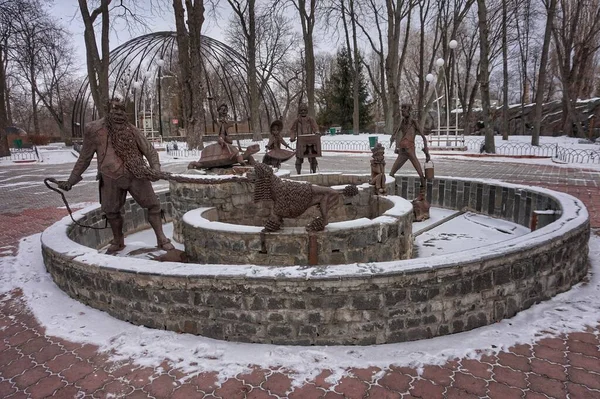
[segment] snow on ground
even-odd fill
[[[156,237],[153,230],[150,228],[125,236],[125,242],[126,248],[118,253],[116,256],[125,257],[136,257],[148,259],[165,254],[167,252],[156,248]],[[163,232],[168,238],[172,239],[173,235],[173,223],[168,223],[163,225]],[[184,245],[173,240],[171,241],[177,250],[184,250]],[[99,251],[104,253],[108,246]]]
[[[442,224],[415,237],[415,248],[419,258],[459,252],[488,245],[492,243],[506,240],[526,234],[531,230],[519,225],[491,217],[470,212],[466,212]],[[413,229],[418,228],[413,225]]]
[[[156,368],[166,359],[176,367],[194,374],[215,370],[224,379],[249,370],[248,366],[255,365],[265,368],[281,368],[287,370],[296,384],[312,379],[325,369],[333,370],[332,380],[337,380],[346,373],[349,367],[378,367],[385,369],[392,365],[399,366],[422,367],[428,364],[442,364],[457,357],[476,358],[485,353],[494,353],[519,343],[533,343],[544,335],[544,331],[557,334],[584,330],[586,325],[593,326],[600,321],[600,238],[594,235],[590,239],[590,252],[591,268],[588,282],[578,284],[569,291],[520,313],[513,318],[468,332],[421,341],[361,347],[338,346],[332,347],[312,347],[234,343],[136,326],[114,319],[105,313],[86,306],[70,298],[53,283],[44,266],[39,242],[40,233],[21,240],[18,255],[0,258],[0,292],[7,292],[17,287],[21,288],[27,304],[48,334],[72,341],[97,345],[115,361],[122,360]]]

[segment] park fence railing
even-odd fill
[[[0,157],[0,159],[4,160],[19,161],[35,161],[40,159],[38,150],[36,146],[25,148],[10,148],[10,156]]]
[[[560,146],[557,144],[543,144],[536,146],[526,143],[504,143],[495,146],[495,154],[499,155],[514,156],[549,157],[567,163],[578,163],[582,164],[591,163],[600,164],[600,149],[573,149]],[[323,151],[350,152],[370,152],[371,144],[365,140],[328,140],[324,136],[321,142]],[[196,157],[200,157],[200,150],[188,150],[183,143],[169,143],[166,147],[167,153],[171,156],[181,158]],[[484,137],[476,138],[465,139],[465,145],[470,152],[483,152]],[[249,139],[240,140],[240,143],[243,148],[257,143]],[[421,138],[417,138],[415,142],[415,146],[417,150],[422,150],[423,144]],[[387,151],[392,152],[388,142],[383,143]],[[264,140],[260,145],[263,151],[267,140]],[[289,139],[286,140],[294,150],[295,143],[289,143]],[[233,143],[237,147],[237,141]]]
[[[559,147],[557,151],[556,159],[563,162],[568,163],[579,163],[586,164],[584,163],[600,164],[600,150],[582,149],[571,149],[567,148]]]

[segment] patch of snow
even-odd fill
[[[165,251],[154,248],[156,245],[156,238],[153,229],[149,228],[125,236],[125,249],[119,252],[116,256],[124,257],[127,256],[132,256],[130,253],[144,249],[152,249],[152,250],[135,256],[140,258],[151,259],[151,255],[159,255],[165,253]],[[163,224],[163,231],[166,236],[171,239],[171,241],[175,248],[179,250],[184,250],[184,245],[173,240],[173,223]],[[106,250],[103,247],[101,251]]]
[[[417,222],[413,222],[413,235],[417,234],[421,231],[438,222],[454,214],[458,213],[458,211],[454,210],[447,209],[434,207],[431,207],[429,212],[430,218],[423,221]]]
[[[452,219],[417,236],[414,243],[417,250],[418,258],[424,258],[439,255],[444,255],[473,249],[488,245],[492,243],[504,241],[510,238],[527,234],[530,230],[517,224],[498,219],[493,218],[483,215],[468,212]]]

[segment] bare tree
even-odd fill
[[[248,94],[248,101],[250,109],[250,118],[249,116],[250,127],[253,132],[253,138],[256,142],[262,139],[260,128],[259,103],[259,95],[257,79],[257,39],[256,16],[256,0],[227,0],[233,11],[236,17],[240,31],[246,43],[245,52],[246,57],[247,77],[249,91]]]
[[[273,10],[269,7],[265,7],[260,10],[257,16],[257,74],[261,79],[258,88],[261,96],[269,82],[276,73],[285,64],[287,59],[294,57],[293,50],[298,47],[300,41],[293,29],[291,20],[285,16],[283,10]]]
[[[237,10],[227,30],[228,43],[242,55],[246,64],[248,73],[250,114],[251,120],[259,117],[259,104],[268,83],[272,79],[274,74],[282,70],[278,67],[291,55],[292,50],[299,42],[294,33],[290,19],[286,18],[282,9],[270,3],[261,7],[257,7],[254,28],[254,35],[249,35],[249,28],[248,17],[244,9]],[[252,124],[255,140],[261,139],[260,130],[260,118]],[[241,7],[240,3],[231,4],[232,0],[228,0],[234,9]],[[256,84],[256,94],[252,95],[252,84]],[[252,81],[250,72],[253,68],[254,83]],[[254,59],[254,68],[250,67],[251,59]],[[255,111],[256,116],[252,116]]]
[[[502,120],[501,126],[502,126],[502,140],[508,140],[508,130],[509,126],[508,119],[508,108],[509,104],[508,97],[508,85],[509,81],[508,60],[508,6],[507,4],[508,0],[502,0],[502,50],[503,72],[503,97]]]
[[[143,16],[140,11],[141,3],[133,0],[121,0],[117,1],[109,0],[78,0],[80,12],[84,26],[84,39],[86,50],[87,71],[92,97],[99,116],[103,118],[110,95],[109,90],[109,57],[110,49],[109,36],[111,27],[122,20],[131,30],[133,26],[146,26]],[[151,10],[155,5],[155,1],[151,0],[148,3]],[[99,39],[96,34],[97,27],[99,27]]]
[[[0,0],[0,156],[9,156],[10,153],[6,131],[10,118],[10,112],[8,76],[7,71],[9,55],[9,49],[15,50],[11,46],[15,43],[15,38],[20,32],[20,27],[16,18],[21,15],[28,14],[35,10],[32,2],[25,0]]]
[[[49,30],[42,42],[43,48],[40,54],[40,59],[42,67],[38,76],[40,83],[35,86],[38,96],[56,123],[60,131],[62,139],[70,146],[72,138],[72,133],[66,122],[66,116],[70,113],[70,109],[67,108],[74,100],[75,81],[72,72],[74,65],[73,59],[74,53],[66,34],[63,30],[57,28]]]
[[[387,30],[387,43],[388,53],[385,60],[385,71],[387,87],[387,96],[389,113],[386,118],[386,131],[392,134],[400,119],[400,92],[399,88],[400,80],[400,73],[403,67],[409,40],[411,11],[417,2],[413,1],[395,0],[386,0]],[[402,22],[407,18],[405,26],[403,38],[403,46],[401,51],[400,46],[402,31]]]
[[[488,43],[489,30],[487,16],[487,7],[484,0],[477,0],[478,10],[479,29],[480,41],[480,55],[481,61],[479,70],[481,95],[482,99],[482,117],[484,125],[485,139],[485,151],[488,153],[495,153],[495,145],[493,131],[491,126],[490,109],[489,76],[489,41]]]
[[[84,25],[84,37],[86,49],[87,68],[88,78],[93,99],[99,116],[104,117],[109,98],[109,37],[110,21],[109,6],[112,0],[100,0],[100,5],[91,11],[86,0],[78,0],[80,11]],[[98,48],[98,43],[94,26],[100,16],[100,44],[101,52]]]
[[[184,116],[188,147],[193,148],[203,148],[203,128],[205,116],[204,107],[205,89],[202,81],[203,67],[201,48],[201,31],[205,18],[204,0],[185,0],[185,9],[181,0],[173,0],[173,6],[175,14],[177,36],[179,66],[181,73],[180,86],[182,93],[182,105]],[[187,12],[187,22],[185,17]]]
[[[551,37],[557,4],[557,0],[550,0],[546,5],[546,10],[547,14],[543,45],[538,77],[538,82],[536,86],[535,105],[533,122],[532,145],[539,145],[539,137],[540,133],[543,107],[545,86]]]
[[[366,0],[367,4],[365,8],[369,10],[369,17],[364,23],[359,19],[355,19],[357,25],[361,30],[364,36],[367,40],[370,46],[372,54],[372,63],[362,60],[370,80],[376,103],[380,104],[383,111],[384,120],[389,112],[389,106],[387,96],[387,89],[385,69],[385,54],[383,38],[384,18],[383,13],[385,8],[376,0]]]
[[[321,0],[290,0],[290,2],[298,12],[302,29],[302,33],[304,45],[304,61],[305,65],[304,70],[305,87],[308,103],[308,111],[310,116],[315,117],[315,65],[314,42],[313,34],[316,22],[316,15]]]
[[[557,23],[552,26],[562,86],[563,122],[563,133],[571,135],[575,125],[578,135],[582,135],[581,119],[575,106],[576,98],[589,96],[589,78],[595,53],[600,47],[600,2],[596,0],[585,0],[577,1],[559,0],[557,8]]]
[[[304,90],[304,81],[303,77],[304,69],[304,63],[299,54],[296,58],[288,57],[276,67],[272,77],[276,84],[274,91],[278,99],[279,105],[283,104],[280,117],[282,121],[286,121],[295,103],[297,104]]]
[[[9,55],[12,62],[18,66],[19,74],[28,82],[33,121],[33,131],[29,133],[41,134],[39,120],[37,91],[38,77],[43,67],[42,56],[44,49],[44,42],[47,37],[52,35],[55,30],[59,29],[57,26],[52,24],[49,19],[43,16],[41,6],[36,1],[32,1],[27,11],[15,15],[13,22],[18,28],[12,38],[13,44],[10,48]]]
[[[359,97],[360,81],[359,73],[360,69],[361,58],[359,54],[357,34],[357,26],[362,24],[357,19],[357,15],[360,11],[354,7],[358,4],[353,0],[336,0],[329,2],[326,8],[326,15],[327,25],[333,24],[338,29],[337,25],[332,21],[341,21],[343,32],[343,38],[345,42],[348,56],[350,57],[351,63],[352,82],[353,90],[353,130],[354,134],[358,134],[360,129]],[[363,26],[362,31],[366,31]]]

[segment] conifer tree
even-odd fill
[[[343,131],[352,129],[353,123],[353,90],[352,61],[346,48],[343,48],[338,51],[335,64],[332,73],[325,86],[325,90],[321,93],[322,101],[322,105],[317,117],[317,122],[323,126],[341,126]],[[360,126],[362,131],[371,123],[372,119],[370,112],[370,103],[364,76],[362,70],[362,61],[359,65],[359,104]]]

